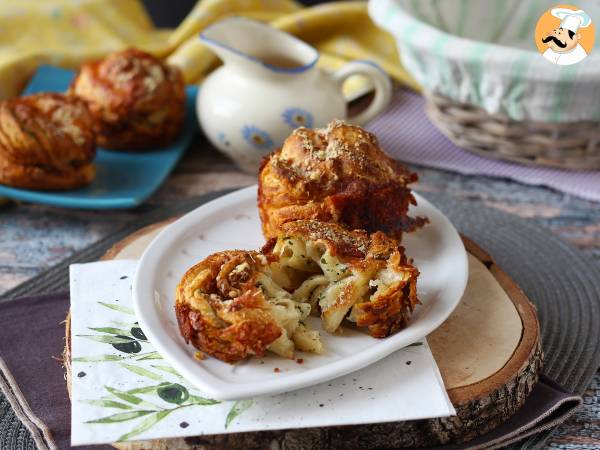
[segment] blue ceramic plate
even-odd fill
[[[0,185],[0,196],[19,200],[71,208],[92,209],[110,209],[135,207],[149,197],[162,183],[174,167],[186,149],[198,127],[195,112],[196,87],[186,87],[186,118],[183,130],[179,138],[168,147],[141,153],[116,152],[99,148],[95,162],[97,173],[95,181],[85,188],[60,192],[47,192],[18,189]],[[43,92],[65,92],[75,72],[49,66],[42,66],[37,71],[24,91],[24,94]]]

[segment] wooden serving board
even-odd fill
[[[542,351],[540,343],[539,325],[534,307],[514,281],[496,265],[490,256],[473,242],[463,236],[463,241],[469,254],[469,281],[462,301],[450,317],[427,338],[445,383],[448,394],[457,412],[457,416],[425,420],[315,429],[284,430],[114,444],[117,448],[125,450],[160,449],[220,449],[279,448],[283,449],[324,448],[365,449],[369,448],[420,447],[464,442],[493,429],[505,421],[521,407],[536,383],[542,366]],[[166,221],[143,228],[113,246],[101,259],[138,259],[149,243],[170,221]],[[67,380],[70,388],[70,355],[69,320],[67,320],[67,347],[65,351],[65,366],[67,370]]]

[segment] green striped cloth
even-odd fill
[[[600,120],[600,48],[593,52],[582,62],[569,66],[559,66],[546,61],[538,51],[534,41],[535,27],[540,16],[556,5],[556,0],[369,0],[369,11],[374,22],[395,36],[403,65],[426,91],[434,92],[462,102],[481,107],[491,114],[500,113],[513,119],[547,122],[571,122],[587,120]],[[581,0],[576,4],[600,24],[600,2],[592,0]],[[600,42],[600,25],[596,31],[596,42]]]

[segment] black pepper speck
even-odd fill
[[[80,378],[81,378],[86,376],[86,373],[82,371],[80,372],[76,375]]]
[[[182,422],[178,425],[182,428],[186,428],[190,425],[188,423],[184,421],[185,422]]]
[[[128,276],[121,276],[120,279],[123,280],[128,278]]]
[[[319,404],[319,407],[324,407],[324,404]]]
[[[411,362],[413,361],[406,361],[406,365],[411,365]]]

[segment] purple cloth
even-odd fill
[[[70,426],[71,410],[62,362],[62,357],[65,341],[65,320],[69,307],[69,297],[67,293],[28,298],[0,302],[0,362],[5,367],[0,367],[0,386],[5,395],[12,398],[13,409],[31,432],[38,448],[50,448],[54,445],[61,449],[70,449]],[[110,446],[85,446],[78,449],[110,449]]]
[[[424,98],[403,88],[396,93],[388,110],[369,124],[368,129],[377,135],[383,148],[396,158],[405,162],[440,169],[448,170],[469,175],[484,175],[507,178],[526,184],[546,186],[562,192],[593,201],[600,201],[600,171],[569,171],[557,169],[529,166],[482,157],[458,147],[445,136],[430,122],[424,110]]]

